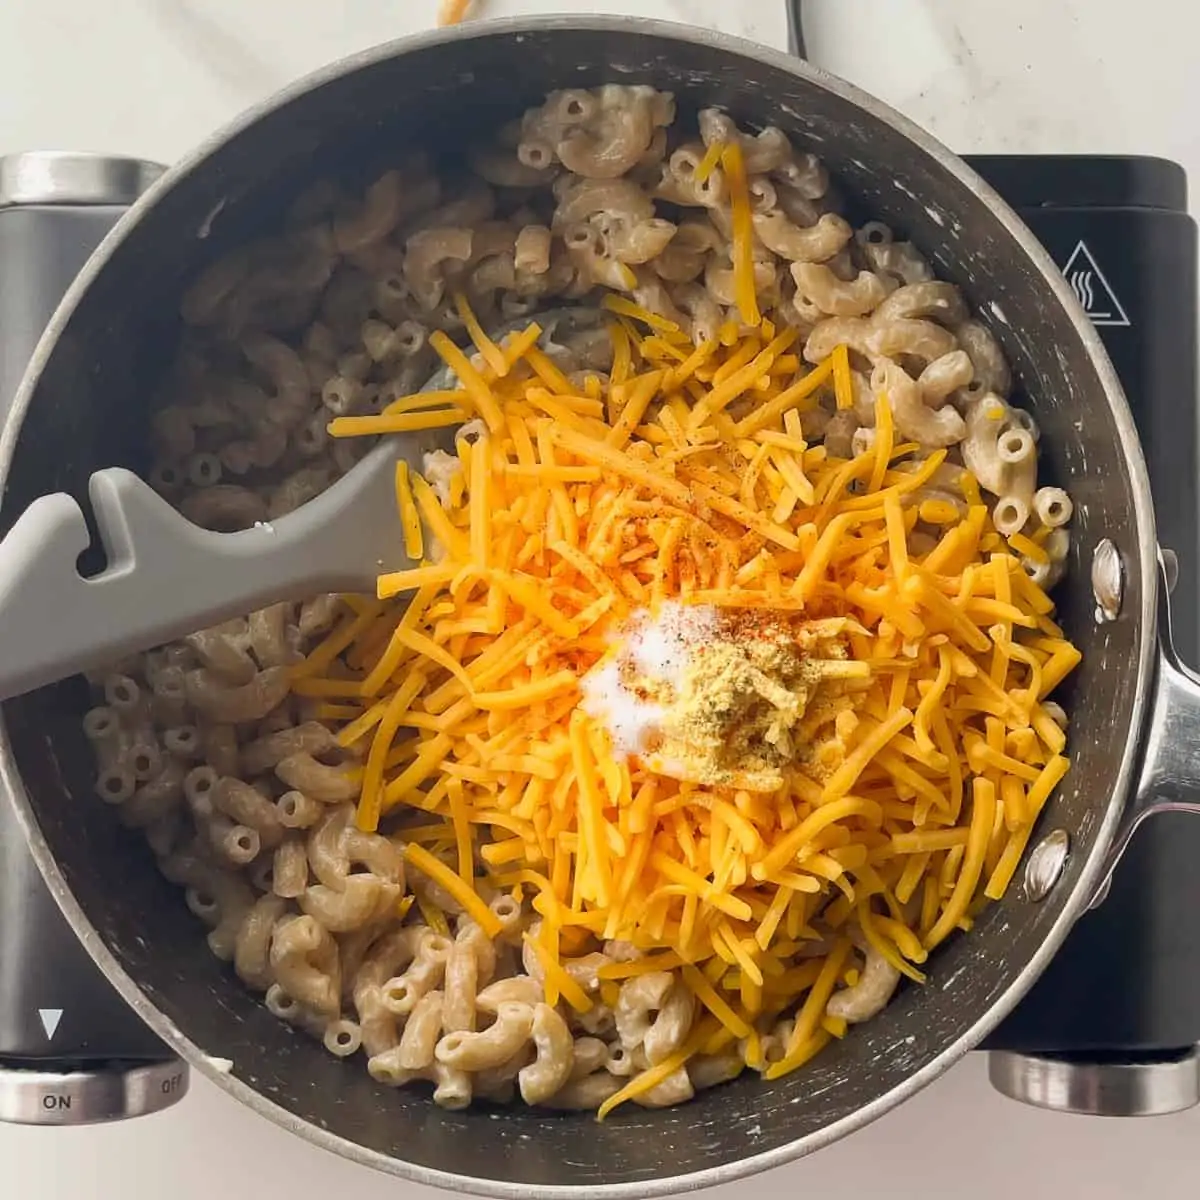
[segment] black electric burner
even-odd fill
[[[1196,226],[1187,214],[1186,173],[1174,162],[1138,157],[984,156],[969,161],[1010,202],[1049,250],[1102,335],[1133,409],[1149,464],[1161,542],[1178,556],[1176,647],[1185,661],[1200,664],[1200,514],[1197,507],[1197,313]],[[1200,1102],[1200,925],[1185,916],[1200,909],[1200,820],[1163,815],[1144,825],[1116,872],[1107,900],[1082,919],[1033,991],[988,1042],[992,1081],[1010,1096],[1047,1107],[1124,1115],[1177,1109]],[[165,1107],[186,1092],[187,1071],[126,1007],[81,947],[48,893],[25,847],[9,798],[0,793],[0,1120],[53,1124],[115,1119]],[[99,240],[154,172],[147,164],[81,156],[26,155],[0,161],[0,412],[11,399],[40,332],[62,294]]]
[[[967,161],[1011,203],[1049,251],[1098,328],[1133,411],[1150,472],[1160,543],[1177,556],[1178,573],[1173,596],[1174,634],[1180,657],[1190,665],[1200,661],[1197,591],[1200,586],[1197,448],[1197,278],[1196,225],[1187,214],[1187,178],[1179,164],[1148,158],[982,156]],[[1028,997],[984,1045],[994,1051],[990,1077],[1003,1092],[1043,1105],[1097,1111],[1157,1111],[1200,1101],[1195,1045],[1200,1039],[1200,928],[1186,918],[1200,901],[1200,876],[1194,866],[1200,847],[1200,824],[1180,813],[1145,822],[1117,870],[1104,903],[1082,918]]]

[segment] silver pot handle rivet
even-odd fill
[[[1110,539],[1104,538],[1097,544],[1093,554],[1091,577],[1093,594],[1097,605],[1095,616],[1098,623],[1115,621],[1119,615],[1123,598],[1124,574],[1120,553]]]
[[[1047,896],[1058,880],[1066,863],[1070,847],[1070,838],[1065,830],[1055,829],[1044,838],[1032,850],[1027,861],[1024,878],[1024,889],[1027,899],[1034,902],[1041,901]]]

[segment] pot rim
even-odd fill
[[[1045,968],[1100,884],[1110,846],[1133,787],[1133,776],[1153,688],[1141,684],[1152,679],[1156,654],[1157,542],[1148,475],[1132,413],[1100,337],[1047,251],[994,189],[933,136],[882,101],[803,60],[743,38],[659,19],[594,15],[504,18],[433,30],[392,40],[319,68],[243,112],[168,169],[110,231],[66,293],[38,343],[0,433],[0,501],[23,420],[43,370],[82,296],[135,226],[142,213],[206,163],[212,153],[268,115],[318,87],[359,70],[441,44],[548,31],[622,33],[705,46],[799,76],[888,123],[984,201],[1042,277],[1042,281],[1066,311],[1093,362],[1115,422],[1130,475],[1137,537],[1136,561],[1125,564],[1139,573],[1140,591],[1137,688],[1127,740],[1089,858],[1036,953],[1014,981],[965,1034],[890,1091],[829,1126],[781,1146],[698,1172],[635,1182],[573,1186],[509,1183],[435,1170],[370,1149],[303,1120],[226,1071],[151,1003],[109,950],[68,887],[42,835],[14,763],[5,723],[0,715],[0,783],[14,798],[17,817],[48,886],[80,940],[118,993],[169,1047],[224,1091],[283,1128],[349,1160],[416,1183],[505,1200],[577,1200],[582,1191],[592,1200],[640,1200],[721,1185],[792,1162],[864,1127],[928,1085],[982,1041],[1013,1010]]]

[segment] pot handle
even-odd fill
[[[1140,771],[1135,788],[1113,840],[1103,878],[1089,906],[1095,909],[1107,896],[1113,872],[1142,822],[1149,817],[1166,812],[1179,811],[1200,814],[1200,676],[1180,661],[1173,645],[1169,596],[1173,564],[1160,552],[1158,600],[1159,652],[1151,710],[1148,717]]]

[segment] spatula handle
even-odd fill
[[[102,573],[86,579],[77,570],[78,557],[91,541],[82,510],[72,497],[60,493],[39,498],[29,506],[0,545],[0,699],[6,699],[82,671],[91,670],[217,622],[281,600],[297,599],[323,591],[369,589],[379,568],[371,558],[380,542],[368,547],[353,532],[353,523],[363,524],[364,508],[378,520],[378,497],[360,507],[330,490],[295,514],[236,533],[215,533],[191,524],[131,471],[113,467],[92,475],[88,491],[108,562]],[[355,482],[382,491],[383,483],[361,476]],[[340,492],[354,486],[347,477],[334,487]]]

